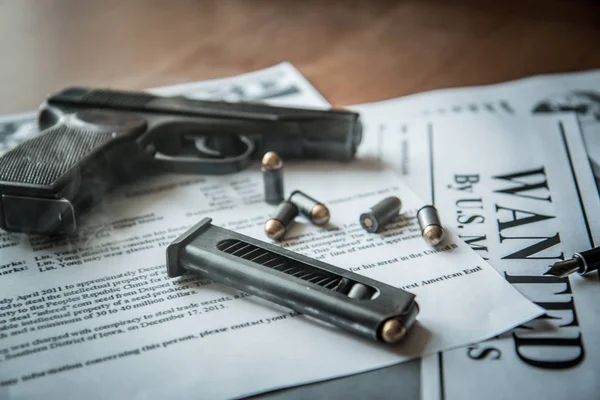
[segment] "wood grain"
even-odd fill
[[[48,93],[73,84],[108,86],[137,89],[232,75],[265,67],[287,60],[293,62],[333,104],[342,105],[384,99],[437,88],[498,82],[534,74],[600,68],[600,4],[595,1],[457,1],[435,0],[393,1],[320,1],[266,0],[244,1],[226,0],[204,1],[182,0],[165,1],[153,0],[0,0],[0,114],[35,109]]]

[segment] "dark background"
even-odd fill
[[[579,0],[563,1],[514,0],[496,1],[478,0],[336,1],[255,0],[251,1],[149,0],[0,0],[0,114],[35,109],[48,93],[70,84],[96,85],[138,89],[232,75],[269,66],[285,60],[291,61],[333,104],[344,105],[378,100],[444,87],[493,83],[534,74],[600,68],[600,2]]]

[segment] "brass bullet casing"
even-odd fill
[[[261,167],[264,185],[265,201],[269,204],[276,205],[284,200],[283,173],[283,162],[279,155],[275,152],[267,152],[263,157],[261,163]]]
[[[395,343],[401,340],[405,336],[407,331],[405,327],[399,320],[395,319],[390,319],[383,323],[380,333],[381,339],[385,342],[391,344]]]
[[[386,224],[399,214],[402,204],[401,200],[398,197],[392,196],[382,200],[375,205],[367,212],[361,214],[358,221],[365,231],[371,233],[375,233],[382,229],[385,224]]]
[[[326,225],[330,219],[330,212],[328,208],[320,202],[300,191],[296,189],[290,196],[288,200],[296,205],[301,213],[305,216],[314,224],[320,226]]]
[[[264,229],[266,234],[270,239],[277,240],[282,239],[289,228],[293,223],[295,218],[298,214],[298,207],[294,204],[288,201],[284,201],[279,204],[274,216],[265,223]]]
[[[434,247],[440,244],[445,239],[445,232],[441,224],[436,208],[431,205],[427,205],[418,210],[417,217],[423,238],[429,245]]]
[[[429,225],[422,230],[422,235],[426,242],[432,246],[436,246],[443,241],[445,235],[444,231],[442,227],[438,225]]]

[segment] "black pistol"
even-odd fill
[[[285,108],[260,104],[194,100],[182,97],[162,97],[143,92],[129,92],[75,87],[66,89],[49,97],[40,108],[38,119],[39,136],[24,143],[0,157],[0,227],[7,231],[44,234],[70,234],[76,232],[78,216],[98,202],[110,188],[151,173],[166,172],[205,174],[226,174],[241,171],[266,152],[273,151],[288,159],[312,159],[351,160],[361,140],[362,129],[358,114],[349,111]]]

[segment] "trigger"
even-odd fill
[[[210,157],[223,158],[239,156],[248,150],[248,146],[238,135],[230,133],[220,133],[214,135],[192,136],[190,139],[194,140],[195,148],[201,153]]]
[[[219,152],[215,150],[208,147],[206,141],[207,143],[207,139],[205,136],[201,137],[186,138],[194,141],[195,146],[198,151],[204,155],[211,157],[220,158],[222,158],[222,154]]]

